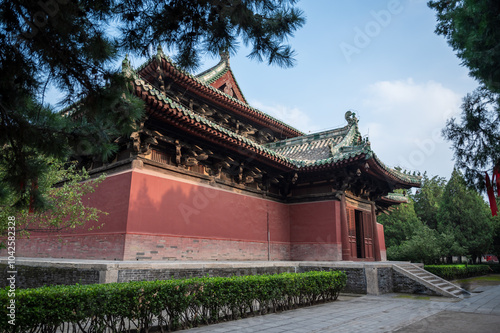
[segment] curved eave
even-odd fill
[[[238,153],[285,171],[289,171],[294,169],[294,165],[292,161],[266,148],[219,125],[187,109],[181,105],[173,101],[151,86],[143,83],[141,79],[138,78],[134,80],[135,86],[135,94],[146,102],[147,106],[147,111],[154,117],[160,120],[183,130],[192,135],[224,147]]]
[[[208,84],[204,83],[189,73],[174,65],[168,57],[161,55],[153,58],[142,66],[137,71],[141,76],[145,74],[153,78],[156,74],[157,61],[161,61],[161,66],[164,71],[170,74],[171,77],[175,79],[178,84],[187,90],[194,92],[202,97],[215,103],[222,107],[231,109],[234,113],[250,120],[262,126],[269,128],[277,133],[282,133],[287,137],[293,137],[305,135],[304,133],[290,126],[285,123],[262,112],[237,99],[230,96]]]
[[[239,85],[229,65],[229,61],[225,58],[221,58],[221,60],[218,64],[211,68],[195,76],[195,78],[205,84],[209,85],[213,84],[223,77],[228,73],[231,77],[232,80],[236,86],[239,94],[240,94],[241,99],[244,103],[248,105],[248,102],[243,94]]]
[[[331,170],[351,164],[357,163],[361,161],[364,161],[366,156],[365,153],[360,153],[358,154],[354,154],[351,156],[346,157],[342,159],[335,159],[331,158],[323,160],[316,161],[310,165],[298,166],[298,171],[305,172],[314,172]]]
[[[421,183],[419,177],[415,176],[407,175],[396,171],[389,168],[379,161],[377,157],[374,154],[368,158],[367,161],[369,168],[367,172],[374,176],[379,178],[390,183],[396,184],[402,188],[421,187]]]
[[[196,78],[202,82],[206,84],[210,84],[214,82],[218,79],[224,74],[228,71],[229,67],[227,63],[224,59],[220,59],[222,60],[217,64],[211,68],[208,69],[199,74],[195,75]]]
[[[408,199],[406,197],[402,197],[404,198],[404,200],[399,198],[392,198],[388,196],[382,196],[381,198],[376,201],[387,205],[395,205],[399,204],[408,203]]]

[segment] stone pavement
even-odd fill
[[[363,296],[341,295],[337,301],[331,303],[318,305],[280,313],[254,317],[245,319],[181,331],[186,333],[205,332],[265,332],[270,333],[289,332],[294,333],[333,332],[398,332],[402,333],[417,332],[451,332],[455,333],[492,332],[500,332],[500,285],[498,286],[483,286],[475,289],[470,297],[462,299],[455,299],[440,297],[430,297],[426,298],[419,296],[399,294],[386,294],[378,296],[367,295]]]

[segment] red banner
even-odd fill
[[[488,173],[485,173],[486,177],[486,182],[487,192],[489,200],[491,212],[492,212],[492,216],[496,216],[498,214],[498,210],[494,193],[493,187],[490,181],[490,179]],[[493,175],[493,180],[495,177],[495,172]]]
[[[495,181],[496,181],[497,195],[499,198],[500,196],[500,165],[498,165],[494,168],[493,173],[493,177],[492,182]]]

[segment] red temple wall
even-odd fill
[[[131,181],[131,173],[127,172],[106,177],[105,181],[98,186],[95,192],[91,196],[91,205],[109,214],[101,217],[98,223],[91,224],[73,229],[67,229],[56,234],[50,233],[32,232],[29,239],[19,238],[16,242],[16,255],[20,257],[57,257],[84,259],[122,259],[124,250]],[[5,250],[0,250],[0,256],[6,254]]]
[[[342,260],[342,247],[340,227],[340,201],[324,201],[322,202],[317,202],[297,204],[290,205],[291,243],[291,259],[296,260]]]
[[[288,207],[281,203],[219,189],[194,182],[180,181],[171,176],[145,171],[133,171],[127,230],[127,238],[124,259],[155,259],[164,260],[168,259],[211,260],[268,260],[269,256],[273,260],[289,260],[289,247],[290,231]],[[268,245],[268,223],[271,239]]]
[[[377,227],[378,240],[379,248],[375,248],[375,251],[380,251],[381,261],[387,261],[386,249],[384,233],[384,227],[382,224],[378,223],[376,223]]]
[[[175,236],[209,237],[240,240],[245,241],[267,241],[267,221],[269,212],[269,223],[274,241],[289,241],[289,226],[282,220],[288,218],[287,208],[284,204],[214,188],[200,184],[181,181],[165,176],[159,177],[151,173],[133,172],[130,200],[130,208],[128,218],[127,233],[164,234]]]
[[[29,240],[18,239],[17,255],[27,257],[51,257],[128,260],[321,260],[342,260],[342,251],[340,225],[340,201],[330,201],[290,204],[285,204],[245,194],[243,190],[230,191],[164,174],[142,169],[135,169],[123,173],[110,176],[100,185],[92,196],[92,201],[96,206],[110,214],[101,218],[102,228],[89,231],[87,226],[56,235],[52,234],[33,233]],[[383,242],[383,226],[377,225],[382,255],[385,259],[385,246]],[[5,249],[0,255],[5,255]]]

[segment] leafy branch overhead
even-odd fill
[[[438,23],[436,29],[436,33],[445,37],[451,47],[457,52],[457,56],[462,60],[462,64],[470,69],[470,75],[476,79],[488,89],[496,93],[500,93],[500,69],[498,65],[500,54],[500,50],[498,47],[500,39],[500,30],[497,28],[500,24],[500,3],[495,0],[440,0],[438,1],[429,1],[429,6],[437,12],[437,17]]]
[[[480,87],[465,97],[462,106],[462,113],[459,120],[453,118],[448,120],[446,128],[444,132],[446,138],[452,142],[452,146],[455,153],[457,166],[465,171],[465,177],[471,183],[475,182],[479,189],[485,189],[485,171],[489,173],[494,165],[500,166],[500,95],[492,92],[484,87]]]
[[[143,115],[143,104],[128,91],[126,81],[117,67],[117,60],[127,53],[147,55],[149,49],[159,43],[168,48],[180,65],[190,69],[197,68],[203,54],[218,55],[220,51],[236,52],[240,41],[252,47],[251,58],[285,67],[292,66],[294,53],[286,41],[306,22],[302,12],[295,7],[296,0],[279,1],[273,0],[162,0],[113,1],[105,0],[87,1],[52,0],[42,1],[13,0],[0,2],[0,159],[0,163],[6,171],[0,181],[0,204],[9,198],[31,196],[35,201],[35,206],[43,208],[43,193],[37,189],[37,182],[47,171],[47,165],[41,163],[37,156],[66,160],[73,156],[83,156],[105,162],[112,158],[117,148],[114,142],[119,136],[129,136]],[[47,88],[56,87],[62,95],[62,105],[67,107],[61,115],[46,103]],[[26,204],[19,200],[18,205]]]
[[[252,45],[252,50],[249,57],[260,61],[267,59],[268,63],[286,67],[292,66],[294,53],[290,46],[283,43],[299,28],[305,23],[302,11],[294,7],[295,0],[284,1],[264,0],[255,1],[231,0],[222,1],[208,0],[193,1],[189,0],[162,1],[141,0],[143,1],[125,1],[114,9],[121,15],[121,22],[120,29],[123,35],[122,45],[127,49],[147,55],[148,46],[154,45],[159,41],[172,50],[177,50],[176,62],[181,66],[190,69],[196,68],[199,64],[200,55],[204,53],[216,55],[222,50],[232,53],[236,52],[240,36],[245,45]]]
[[[483,190],[485,189],[485,172],[491,173],[495,166],[500,169],[500,47],[500,2],[493,0],[441,0],[437,1],[429,1],[428,6],[436,11],[437,21],[436,33],[444,37],[462,61],[463,65],[469,68],[471,76],[479,82],[480,87],[465,97],[462,106],[462,114],[459,120],[451,118],[444,132],[444,136],[453,143],[457,165],[465,170],[465,176],[468,182]]]

